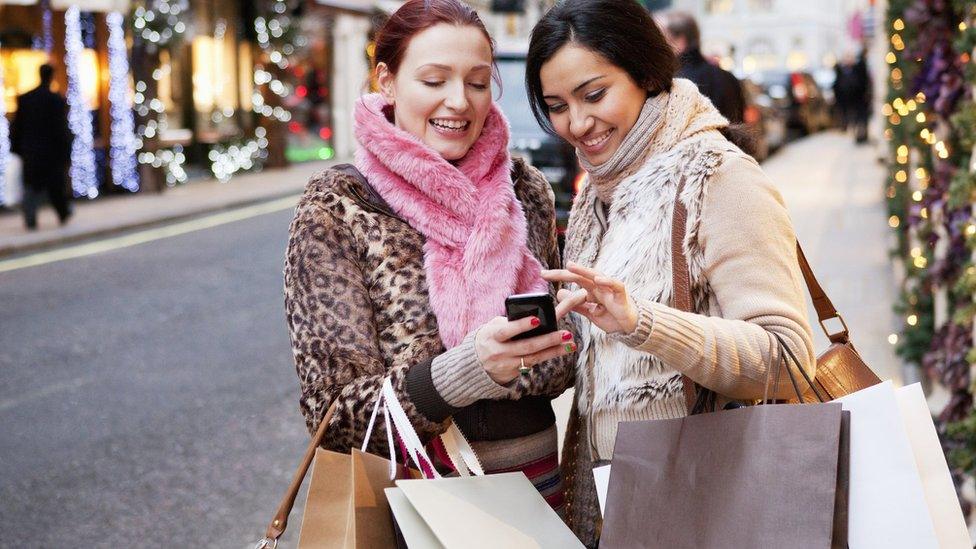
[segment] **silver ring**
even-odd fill
[[[278,539],[265,538],[258,541],[254,549],[276,549],[278,544]]]
[[[531,368],[527,366],[526,366],[525,362],[524,357],[520,357],[520,365],[519,370],[520,374],[524,376],[528,376],[531,372]]]

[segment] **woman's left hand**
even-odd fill
[[[581,288],[573,292],[564,288],[557,293],[557,300],[561,303],[565,301],[578,302],[571,310],[584,316],[601,329],[608,333],[620,333],[629,334],[637,328],[638,314],[636,304],[628,294],[623,282],[604,276],[596,270],[569,263],[567,269],[551,270],[542,270],[542,277],[549,282],[574,283]]]

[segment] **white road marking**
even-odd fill
[[[298,198],[296,195],[186,221],[145,230],[129,234],[37,253],[22,257],[0,261],[0,273],[107,252],[209,228],[266,214],[281,211],[295,206]]]

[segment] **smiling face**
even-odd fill
[[[396,74],[392,74],[384,62],[377,65],[377,77],[381,92],[388,102],[393,105],[396,126],[412,134],[447,160],[454,161],[464,157],[480,135],[491,106],[492,48],[485,35],[473,26],[459,26],[441,23],[433,26],[411,37]]]
[[[611,158],[635,123],[647,98],[647,91],[639,86],[628,73],[599,54],[571,41],[561,48],[542,66],[539,74],[549,119],[556,133],[578,149],[590,164],[599,165]]]

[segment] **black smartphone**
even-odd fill
[[[507,317],[510,321],[532,316],[539,318],[540,325],[528,331],[514,337],[513,340],[525,339],[553,332],[557,329],[556,313],[552,296],[548,293],[515,294],[506,299],[505,304]]]

